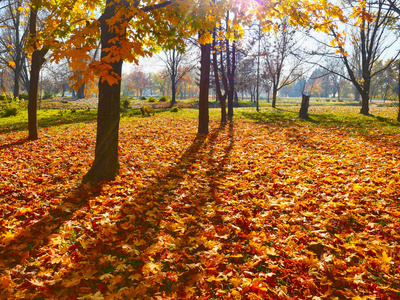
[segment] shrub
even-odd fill
[[[131,98],[127,95],[122,95],[121,98],[120,107],[120,111],[123,112],[124,112],[131,108],[131,104],[130,102]]]
[[[160,96],[159,102],[166,102],[167,101],[167,97],[166,96],[162,96],[161,98]]]
[[[16,116],[18,112],[18,108],[16,107],[7,107],[2,110],[2,115],[3,117]]]
[[[17,97],[14,98],[12,95],[9,99],[6,95],[4,100],[3,103],[0,108],[0,115],[4,117],[14,116],[18,114],[19,111],[26,107],[25,102],[24,100],[21,100]]]
[[[29,100],[29,96],[28,93],[21,93],[18,98],[22,100]]]
[[[148,99],[144,96],[143,96],[139,99],[142,100],[146,100]]]
[[[128,99],[124,99],[121,104],[122,104],[122,108],[126,109],[125,110],[130,108],[130,103]]]
[[[148,100],[148,102],[155,102],[156,100],[152,97],[151,96]]]
[[[130,107],[130,103],[129,100],[125,99],[126,100],[123,100],[122,104],[125,109],[128,109]]]
[[[153,117],[155,113],[154,112],[152,108],[148,106],[144,106],[140,108],[140,110],[142,114],[142,116],[150,116],[150,114],[153,114]]]
[[[49,92],[50,91],[45,91],[42,99],[44,100],[48,99],[52,99],[53,97],[53,93]]]
[[[170,109],[170,112],[178,112],[179,111],[178,107],[174,107]]]

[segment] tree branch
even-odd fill
[[[145,7],[141,9],[142,11],[147,12],[157,9],[165,7],[173,3],[171,2],[173,1],[164,1],[164,2],[157,4]]]

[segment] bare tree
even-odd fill
[[[275,36],[272,36],[272,33],[264,36],[263,39],[263,46],[262,51],[264,56],[263,67],[263,72],[262,76],[271,83],[272,89],[272,107],[276,108],[277,95],[278,91],[285,87],[290,85],[300,78],[303,74],[300,72],[300,68],[302,61],[299,54],[300,46],[298,39],[295,38],[296,30],[290,26],[288,20],[284,18],[279,26]],[[288,61],[292,58],[292,62]]]
[[[384,0],[366,1],[365,6],[361,7],[361,12],[364,17],[359,19],[351,24],[347,23],[347,32],[352,32],[347,38],[340,32],[338,27],[331,25],[329,35],[333,42],[324,44],[334,50],[334,53],[323,53],[324,57],[328,56],[332,59],[338,59],[342,61],[346,70],[346,74],[336,72],[328,67],[321,65],[320,66],[344,78],[353,84],[357,93],[361,96],[362,107],[360,113],[367,115],[369,114],[369,108],[371,81],[376,75],[382,72],[392,64],[396,60],[396,56],[386,65],[378,69],[373,69],[380,57],[384,54],[397,42],[397,38],[392,34],[390,29],[396,21],[393,15],[394,8]],[[360,4],[350,0],[346,2],[350,7],[351,11]],[[390,34],[392,38],[388,38]]]
[[[0,12],[1,16],[0,27],[1,27],[0,42],[0,52],[1,50],[0,60],[1,64],[11,69],[14,76],[14,80],[13,93],[14,97],[19,96],[21,81],[27,88],[29,83],[29,79],[26,54],[23,49],[29,33],[29,28],[27,18],[23,12],[18,8],[22,6],[23,1],[19,0],[9,0],[4,3]]]
[[[197,57],[193,55],[192,51],[182,52],[178,51],[177,47],[174,47],[172,50],[164,51],[164,55],[158,57],[163,61],[165,65],[171,81],[171,94],[172,96],[170,105],[171,107],[176,103],[176,99],[177,89],[183,78],[191,72],[196,66]]]

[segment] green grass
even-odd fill
[[[65,124],[95,122],[97,117],[97,110],[76,110],[74,113],[73,110],[38,110],[38,124],[39,128],[43,128],[62,125]],[[18,131],[27,130],[28,118],[27,110],[19,113],[15,116],[0,118],[0,133],[6,133],[10,131]]]
[[[263,124],[276,123],[280,123],[283,125],[306,124],[309,126],[320,126],[332,128],[336,128],[340,127],[343,131],[364,134],[372,132],[379,132],[391,134],[396,134],[400,133],[400,123],[396,121],[398,109],[394,107],[375,107],[370,109],[371,115],[367,116],[360,114],[358,107],[340,107],[330,106],[310,107],[310,120],[306,121],[298,119],[299,108],[293,106],[274,109],[268,107],[262,108],[260,114],[253,110],[245,109],[238,110],[240,115],[244,117],[258,122]]]
[[[251,107],[249,102],[241,103],[239,108],[234,108],[235,118],[243,118],[264,124],[277,123],[282,125],[305,124],[309,126],[339,127],[348,132],[351,131],[362,133],[379,130],[383,133],[400,133],[400,124],[396,121],[398,108],[394,107],[371,107],[371,116],[366,116],[359,114],[359,107],[353,106],[342,106],[328,105],[315,106],[311,105],[309,110],[310,120],[308,121],[299,120],[298,115],[299,107],[295,105],[289,106],[284,106],[274,109],[269,106],[261,105],[259,114],[255,111],[255,107]],[[95,122],[97,117],[97,110],[93,109],[89,110],[57,109],[38,110],[38,124],[40,128],[76,123],[80,123]],[[14,116],[0,118],[0,133],[6,133],[12,131],[16,131],[27,130],[27,125],[28,119],[26,109]],[[157,118],[157,115],[162,114],[170,115],[180,119],[198,119],[198,110],[191,108],[180,108],[178,112],[171,112],[169,108],[154,109],[155,116],[145,117],[148,118]],[[122,119],[132,120],[132,118],[142,118],[140,108],[135,107],[121,112]],[[217,120],[220,118],[220,108],[209,108],[210,118]],[[296,99],[288,99],[294,103]]]

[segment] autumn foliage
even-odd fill
[[[360,126],[357,121],[336,123],[332,116],[321,111],[324,121],[301,121],[295,112],[284,117],[270,113],[255,114],[249,111],[240,111],[232,122],[219,126],[218,117],[211,117],[211,134],[196,136],[197,124],[195,117],[167,113],[150,117],[123,118],[120,132],[120,149],[121,173],[117,180],[93,187],[79,183],[92,161],[95,123],[80,123],[43,128],[43,138],[34,142],[24,141],[25,132],[5,128],[1,129],[0,210],[0,299],[312,299],[400,299],[400,249],[399,216],[400,163],[398,155],[399,135],[384,132],[385,110],[373,112],[383,116],[371,126]],[[351,118],[357,114],[353,108]]]

